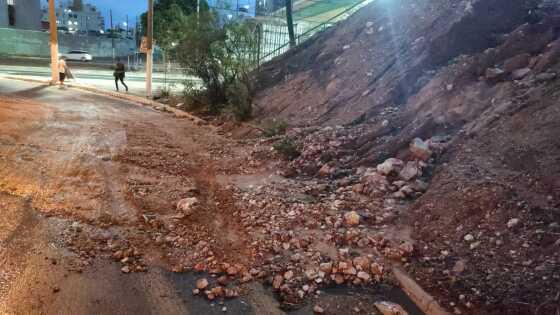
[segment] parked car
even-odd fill
[[[92,56],[85,51],[78,50],[74,50],[64,54],[60,54],[60,56],[64,56],[68,60],[73,60],[86,62],[88,61],[92,61]]]

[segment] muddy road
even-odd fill
[[[3,216],[0,222],[0,314],[185,314],[283,314],[270,286],[264,281],[245,281],[259,276],[243,268],[262,265],[263,255],[255,249],[256,239],[249,239],[250,228],[236,217],[240,213],[238,201],[226,186],[230,175],[266,172],[262,166],[248,165],[249,150],[246,146],[221,136],[215,129],[129,102],[78,91],[15,81],[0,80],[0,208]],[[317,303],[335,314],[345,314],[351,306],[356,314],[375,314],[373,302],[389,297],[416,313],[403,293],[390,287],[363,289],[336,289],[317,292],[313,301],[286,311],[299,314],[309,314]],[[219,263],[236,271],[243,280],[233,283],[233,274],[226,294],[239,297],[231,299],[217,298],[213,301],[192,294],[197,279],[211,276],[199,270],[211,271]],[[189,217],[176,211],[177,200],[194,196],[201,204]]]
[[[137,150],[146,153],[164,155],[180,150],[188,153],[183,157],[185,170],[199,168],[200,155],[207,152],[206,145],[215,145],[212,132],[189,123],[133,104],[109,99],[85,93],[20,82],[1,80],[0,85],[0,205],[2,212],[0,239],[0,312],[8,314],[56,313],[83,314],[119,313],[124,314],[160,314],[221,313],[222,306],[212,306],[201,298],[195,299],[187,286],[194,287],[194,280],[187,277],[180,278],[167,272],[160,251],[145,252],[145,261],[152,260],[150,272],[123,274],[120,266],[98,256],[99,245],[77,244],[74,248],[67,234],[69,227],[80,229],[85,226],[106,228],[104,233],[127,234],[126,229],[137,224],[143,213],[131,201],[126,181],[149,182],[162,175],[155,171],[150,174],[135,172],[115,160],[130,145],[138,146]],[[251,303],[239,299],[227,303],[228,310],[235,313],[253,313],[259,306],[259,301]],[[161,213],[171,209],[164,193],[160,199],[149,201],[161,207]],[[165,181],[181,186],[190,178],[166,175]],[[181,194],[179,190],[166,194]]]

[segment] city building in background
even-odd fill
[[[0,0],[0,28],[11,28],[31,30],[41,30],[41,9],[40,0]]]
[[[256,0],[208,0],[209,7],[215,10],[222,21],[229,21],[233,20],[250,18],[255,17],[256,13]]]
[[[71,1],[61,1],[56,11],[57,23],[58,29],[62,31],[67,31],[71,33],[103,33],[105,30],[105,19],[99,10],[93,5],[85,3],[81,0],[73,0]],[[45,7],[43,10],[43,28],[48,27],[48,11]]]

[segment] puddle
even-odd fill
[[[313,314],[313,307],[317,304],[325,308],[329,314],[354,314],[352,308],[359,306],[361,312],[356,314],[371,314],[375,302],[388,301],[399,304],[411,315],[425,315],[422,311],[415,305],[401,289],[381,284],[375,287],[367,288],[356,288],[344,286],[322,289],[317,300],[309,301],[297,309],[289,310],[282,310],[271,288],[256,282],[246,285],[242,294],[239,298],[209,301],[202,296],[193,296],[192,291],[195,287],[196,280],[205,276],[209,281],[211,287],[216,279],[206,274],[184,273],[175,273],[164,271],[177,293],[183,300],[188,310],[194,314],[223,314],[222,307],[227,307],[227,314],[253,314],[257,315],[266,314],[289,314],[294,315]]]

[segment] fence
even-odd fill
[[[340,13],[332,17],[321,23],[299,23],[295,35],[296,45],[300,44],[312,37],[312,36],[329,28],[339,22],[344,20],[374,0],[367,0],[357,3]],[[262,37],[263,35],[262,53],[258,63],[261,64],[287,52],[290,48],[287,25],[278,25],[276,29],[278,34],[282,34],[281,36],[276,34],[267,33],[263,31]],[[273,40],[267,39],[267,36],[273,37]],[[296,25],[294,25],[294,30],[296,29]]]

